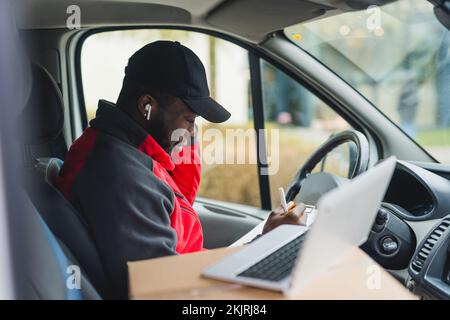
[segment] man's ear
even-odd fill
[[[151,95],[147,94],[146,94],[139,97],[137,103],[138,112],[142,117],[147,118],[147,115],[149,111],[147,105],[150,105],[151,111],[154,112],[154,110],[157,110],[159,106],[156,100]]]

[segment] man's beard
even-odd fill
[[[153,138],[161,147],[163,149],[169,154],[171,153],[173,147],[171,143],[170,138],[169,128],[163,124],[164,122],[158,119],[156,119],[152,122],[151,126],[152,130],[148,130],[150,131],[149,133]]]

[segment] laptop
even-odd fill
[[[233,282],[276,291],[280,291],[289,296],[294,294],[305,287],[312,280],[331,267],[351,248],[363,244],[367,239],[381,203],[394,171],[396,164],[396,157],[390,157],[342,186],[327,193],[320,198],[317,205],[318,213],[314,223],[310,226],[282,225],[253,241],[240,251],[225,258],[201,272],[204,277]]]

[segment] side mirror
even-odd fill
[[[429,0],[435,5],[434,10],[434,12],[437,18],[440,22],[443,25],[448,29],[450,30],[450,0]]]

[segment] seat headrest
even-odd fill
[[[26,105],[19,118],[19,122],[24,128],[23,137],[25,144],[41,144],[56,139],[62,130],[64,121],[63,102],[61,93],[56,83],[48,72],[41,66],[33,63],[31,67],[32,73],[32,87],[30,96]]]

